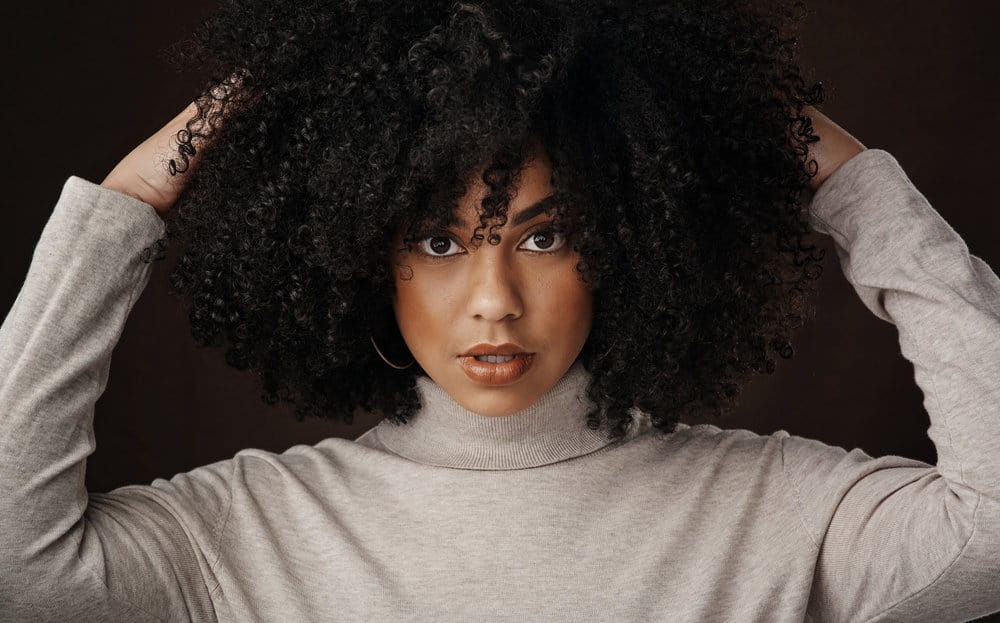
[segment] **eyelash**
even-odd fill
[[[449,255],[436,255],[424,252],[420,247],[424,241],[430,238],[447,238],[457,245],[458,243],[449,233],[442,231],[427,231],[415,235],[415,244],[418,248],[418,252],[424,257],[434,260],[446,260],[461,254],[458,253]],[[564,239],[562,244],[553,250],[538,251],[526,250],[526,252],[536,255],[554,254],[561,250],[566,243],[566,232],[560,229],[551,227],[547,228],[538,229],[528,234],[524,241],[526,241],[537,235],[544,234],[548,234],[560,236]]]

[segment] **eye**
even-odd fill
[[[418,245],[421,253],[433,258],[441,258],[450,257],[456,253],[441,255],[442,252],[447,251],[449,247],[454,246],[454,241],[450,236],[444,235],[429,235],[418,240]],[[426,243],[430,240],[430,244]]]
[[[421,254],[431,259],[443,259],[461,254],[460,247],[451,236],[443,232],[429,232],[418,235],[417,245]],[[537,247],[533,249],[526,249],[529,253],[538,254],[552,254],[561,249],[566,244],[566,236],[564,231],[550,228],[548,229],[539,229],[529,234],[522,245],[532,243]],[[457,252],[447,253],[454,248]]]
[[[535,253],[552,253],[560,249],[565,245],[566,239],[565,233],[561,231],[552,229],[542,229],[531,233],[524,243],[534,242],[541,245],[540,250],[527,249]]]

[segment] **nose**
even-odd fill
[[[518,318],[523,314],[523,299],[518,276],[505,258],[505,254],[500,246],[495,247],[484,242],[472,255],[467,302],[469,314],[475,318],[493,321]]]

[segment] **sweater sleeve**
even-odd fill
[[[930,421],[928,434],[937,449],[937,466],[899,456],[871,457],[858,448],[851,451],[781,432],[785,474],[805,527],[819,550],[808,611],[816,621],[965,621],[1000,610],[1000,279],[982,259],[970,254],[965,243],[912,184],[893,155],[879,149],[867,149],[842,164],[818,189],[809,206],[812,227],[832,237],[843,273],[871,313],[896,326],[902,355],[912,363]]]
[[[149,204],[73,175],[67,179],[34,251],[27,276],[0,329],[0,620],[205,621],[216,620],[210,596],[217,583],[212,572],[216,534],[229,506],[232,462],[222,461],[146,485],[128,485],[107,493],[87,493],[84,482],[86,459],[94,450],[93,407],[107,385],[111,355],[131,309],[149,281],[152,270],[148,250],[163,234],[166,226]]]

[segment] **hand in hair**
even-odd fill
[[[210,135],[191,130],[188,124],[195,119],[203,122],[204,118],[199,115],[199,106],[214,109],[209,114],[214,122],[218,117],[222,107],[216,103],[227,89],[240,84],[240,78],[234,73],[230,78],[197,99],[160,129],[137,146],[120,161],[101,183],[104,187],[118,191],[147,203],[163,216],[175,202],[189,177],[182,174],[194,168],[201,156],[201,151],[194,146],[193,139],[205,139]],[[165,162],[165,156],[170,153],[179,153],[186,162],[180,163],[173,159]]]
[[[817,191],[824,181],[846,161],[866,149],[861,142],[818,110],[812,106],[808,106],[803,109],[803,113],[811,118],[814,133],[820,137],[819,141],[810,144],[809,151],[809,158],[817,160],[818,168],[817,174],[810,180],[810,188],[813,193]]]

